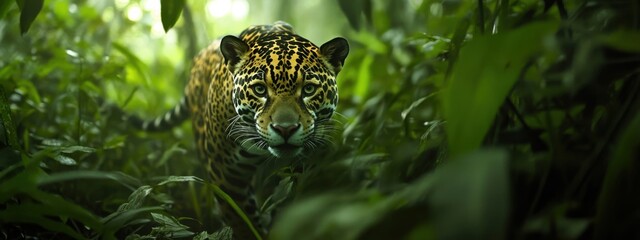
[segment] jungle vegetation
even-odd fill
[[[304,161],[300,172],[288,163],[270,162],[259,168],[263,209],[279,209],[268,239],[640,239],[640,138],[640,3],[635,0],[370,0],[304,1],[212,0],[208,1],[98,0],[2,0],[0,10],[0,239],[229,239],[229,229],[223,228],[215,213],[215,194],[196,155],[190,123],[163,133],[148,133],[130,128],[113,106],[149,119],[171,108],[180,99],[188,74],[191,57],[217,37],[238,33],[250,25],[287,21],[302,35],[319,44],[339,35],[348,39],[352,49],[339,78],[340,100],[337,119],[341,123],[327,151]]]

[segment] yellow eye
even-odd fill
[[[253,91],[258,95],[261,96],[265,95],[266,91],[267,90],[265,85],[261,84],[254,84],[256,85],[252,86]]]
[[[304,86],[303,89],[304,94],[308,96],[314,94],[316,90],[316,86],[312,84],[308,84]]]

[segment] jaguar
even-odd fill
[[[300,158],[326,145],[331,129],[332,120],[338,101],[338,92],[336,78],[342,68],[349,51],[347,39],[336,37],[319,46],[296,34],[289,24],[280,21],[273,24],[252,26],[244,30],[237,36],[229,35],[215,41],[197,55],[194,59],[182,101],[162,116],[150,121],[135,118],[129,119],[138,127],[148,131],[155,131],[170,128],[190,117],[195,138],[198,156],[206,162],[206,168],[212,182],[233,199],[247,213],[251,215],[253,224],[262,229],[255,218],[257,209],[253,193],[253,180],[257,167],[267,159],[283,160]],[[218,200],[224,222],[233,229],[234,239],[246,239],[254,237],[249,227],[226,201]],[[261,230],[259,235],[266,235],[268,230]]]

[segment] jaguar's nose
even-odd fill
[[[299,123],[293,124],[273,124],[273,123],[269,125],[273,130],[281,136],[282,136],[285,141],[296,131],[300,128],[300,124]]]

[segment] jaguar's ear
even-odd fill
[[[246,54],[249,50],[249,46],[243,41],[237,37],[229,35],[222,38],[220,45],[220,49],[231,72],[239,62],[244,58]]]
[[[321,55],[332,65],[336,74],[340,71],[349,52],[349,45],[346,39],[339,37],[337,37],[321,45],[320,50]]]

